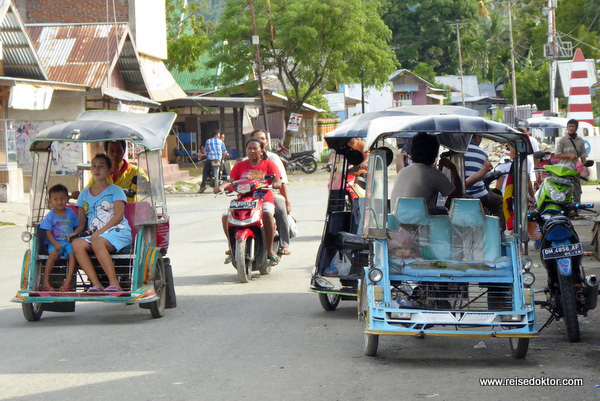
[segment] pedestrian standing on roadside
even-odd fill
[[[206,184],[212,171],[212,162],[215,160],[221,161],[223,157],[228,155],[225,145],[221,139],[221,133],[219,130],[215,130],[212,137],[206,141],[205,146],[207,157],[204,164],[203,171],[203,175],[200,189],[199,189],[198,193],[203,193],[206,189]]]
[[[581,163],[585,163],[586,159],[588,155],[585,146],[584,140],[577,135],[578,121],[574,119],[570,119],[567,123],[567,134],[562,137],[558,140],[555,152],[555,157],[559,159],[559,164],[562,164],[571,169],[577,170],[577,161],[581,159]],[[577,203],[581,203],[581,196],[582,192],[580,180],[575,180],[574,185],[573,201]],[[584,170],[587,174],[587,168],[583,167]],[[573,217],[577,217],[577,213],[575,213]]]

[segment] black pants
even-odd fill
[[[206,159],[204,163],[202,180],[201,184],[201,188],[205,188],[208,181],[212,176],[212,160]]]
[[[488,194],[480,198],[479,198],[483,206],[490,211],[491,214],[499,218],[500,222],[500,226],[502,230],[506,230],[506,224],[502,207],[503,201],[503,197],[493,192],[488,192]]]

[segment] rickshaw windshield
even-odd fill
[[[367,187],[365,212],[364,235],[374,238],[385,239],[386,235],[387,211],[387,176],[385,172],[387,165],[386,159],[387,153],[383,150],[378,149],[370,153],[367,181],[368,183]]]
[[[137,205],[135,212],[134,225],[159,223],[159,221],[168,219],[163,181],[163,176],[161,156],[161,151],[144,151],[138,155],[138,165],[140,168],[138,174],[136,201]],[[142,205],[147,205],[147,207],[139,207]],[[144,172],[147,177],[144,177]]]

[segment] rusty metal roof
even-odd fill
[[[27,33],[27,31],[13,2],[8,0],[0,0],[0,41],[2,44],[2,55],[1,64],[4,69],[4,76],[41,80],[47,80],[48,77],[31,41]]]
[[[92,88],[100,88],[104,86],[120,87],[118,82],[107,83],[108,74],[117,75],[117,80],[122,79],[126,89],[139,92],[145,90],[145,84],[141,72],[137,54],[128,25],[123,23],[112,24],[108,23],[101,24],[30,24],[26,25],[30,36],[50,79],[55,81],[86,85]]]

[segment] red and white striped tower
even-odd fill
[[[582,122],[587,122],[593,126],[594,122],[590,90],[590,84],[588,76],[587,64],[584,56],[580,48],[577,48],[572,62],[572,67],[568,105],[568,111],[567,118],[572,118]]]

